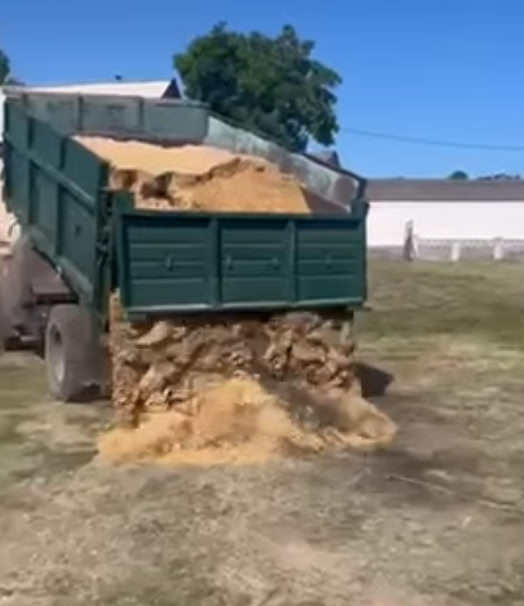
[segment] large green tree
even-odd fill
[[[10,69],[10,65],[9,60],[6,54],[0,49],[0,85],[4,83],[7,79],[9,75]]]
[[[174,64],[184,83],[186,94],[191,98],[206,102],[214,112],[248,129],[260,132],[293,150],[303,151],[311,137],[323,145],[332,145],[338,126],[335,111],[336,97],[333,90],[342,80],[337,73],[311,57],[315,45],[312,41],[300,39],[292,26],[286,25],[276,37],[272,38],[257,32],[243,34],[228,30],[224,23],[218,23],[208,34],[195,38],[184,52],[174,56]]]
[[[455,171],[451,173],[448,177],[448,179],[455,180],[468,180],[469,176],[465,171],[461,170],[455,170]]]

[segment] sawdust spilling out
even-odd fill
[[[344,312],[331,313],[294,312],[253,316],[233,316],[183,317],[141,325],[132,325],[122,320],[118,300],[114,296],[111,307],[111,343],[113,366],[113,401],[119,421],[117,428],[101,436],[98,449],[103,459],[116,462],[139,460],[206,465],[225,463],[254,463],[277,457],[351,448],[370,449],[389,443],[396,431],[394,423],[374,406],[361,397],[358,382],[353,373],[353,345],[350,320]]]
[[[76,140],[103,159],[109,161],[111,168],[109,187],[114,190],[126,190],[134,193],[135,207],[140,208],[170,210],[188,210],[262,212],[308,214],[310,210],[300,185],[293,176],[281,173],[276,166],[261,158],[234,154],[228,151],[208,146],[187,145],[176,147],[166,147],[138,141],[120,141],[106,138],[78,136]]]
[[[375,448],[390,441],[396,431],[393,423],[373,406],[354,393],[336,405],[340,423],[339,427],[329,426],[314,430],[300,425],[292,419],[288,411],[288,404],[266,390],[251,377],[237,377],[211,387],[174,410],[146,415],[136,429],[117,428],[102,436],[99,441],[99,451],[102,458],[114,462],[142,460],[171,464],[214,465],[228,463],[260,463],[279,456],[292,456],[303,453],[319,453],[327,450],[353,448]]]

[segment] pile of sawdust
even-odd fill
[[[116,462],[140,459],[177,463],[212,464],[227,462],[251,462],[302,452],[318,452],[336,448],[373,448],[389,442],[395,433],[394,423],[361,397],[353,369],[353,346],[350,318],[343,312],[298,312],[258,315],[179,317],[147,324],[130,324],[122,319],[118,299],[115,295],[110,308],[113,401],[120,422],[118,427],[100,438],[99,449],[102,457]]]
[[[126,190],[133,193],[136,208],[183,210],[191,209],[223,212],[232,211],[306,214],[310,211],[299,183],[292,176],[283,174],[272,164],[261,158],[237,155],[215,147],[188,145],[177,147],[167,147],[136,141],[121,141],[105,138],[81,136],[76,138],[81,144],[111,164],[109,187],[114,190]]]
[[[251,377],[238,377],[210,387],[167,412],[146,415],[138,427],[133,429],[117,428],[100,437],[99,452],[103,459],[114,462],[141,460],[175,464],[193,464],[210,465],[226,463],[248,463],[263,462],[274,457],[349,448],[373,448],[388,443],[395,433],[395,425],[371,404],[355,394],[348,394],[345,399],[333,404],[335,425],[327,425],[315,430],[300,425],[290,417],[288,404],[264,389],[257,380]]]

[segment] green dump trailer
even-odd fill
[[[365,181],[356,175],[314,157],[292,153],[256,135],[237,128],[213,116],[206,107],[192,102],[128,97],[33,93],[13,89],[7,95],[3,141],[4,169],[4,201],[20,225],[20,235],[2,265],[0,279],[0,337],[6,346],[28,346],[44,357],[50,390],[54,397],[67,401],[83,397],[103,383],[102,356],[110,293],[118,289],[123,310],[130,319],[179,314],[211,314],[267,312],[274,310],[344,308],[351,314],[363,304],[366,295],[365,226],[366,218]],[[109,165],[76,141],[75,133],[154,142],[162,145],[203,144],[264,157],[301,180],[312,216],[266,214],[146,211],[134,209],[132,193],[108,190]]]

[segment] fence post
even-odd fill
[[[414,257],[413,235],[413,221],[409,220],[405,225],[405,229],[403,249],[403,258],[408,261],[412,261]]]
[[[461,242],[456,241],[452,243],[451,250],[451,260],[452,262],[456,262],[460,260],[461,252]]]
[[[504,258],[504,243],[503,239],[499,237],[500,238],[494,238],[493,245],[493,260],[498,261],[503,260]]]

